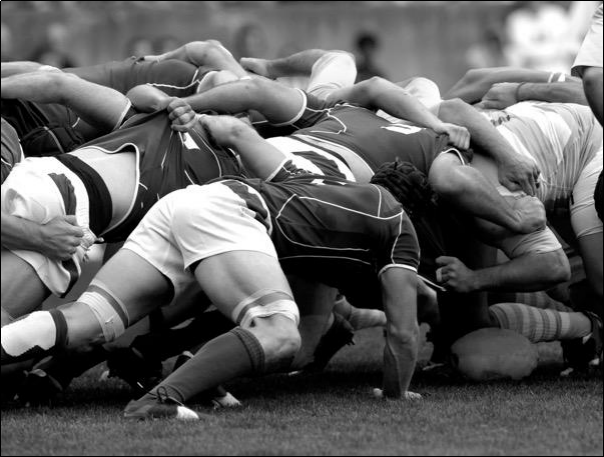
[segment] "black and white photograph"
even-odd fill
[[[311,455],[315,456],[415,455],[603,455],[603,14],[603,1],[4,1],[1,8],[1,444],[1,456],[88,455]]]

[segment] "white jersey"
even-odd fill
[[[516,104],[502,111],[482,111],[512,145],[516,152],[534,160],[541,170],[540,185],[536,195],[545,205],[547,210],[571,203],[573,190],[578,183],[583,172],[588,168],[602,169],[602,129],[589,107],[577,104],[536,102],[532,101]]]

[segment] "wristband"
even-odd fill
[[[519,92],[521,87],[526,84],[526,82],[522,82],[517,85],[515,92],[515,97],[516,103],[520,102],[521,101],[519,96]]]

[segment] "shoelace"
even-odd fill
[[[149,393],[157,398],[159,402],[164,404],[171,403],[175,404],[179,406],[185,406],[183,403],[172,396],[170,396],[165,386],[159,386],[156,390],[156,395],[149,391]]]

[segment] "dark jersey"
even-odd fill
[[[401,206],[387,190],[379,186],[368,184],[358,184],[336,178],[292,172],[291,166],[285,166],[271,183],[258,180],[227,180],[222,182],[242,197],[267,226],[285,272],[307,277],[339,289],[348,297],[363,306],[370,306],[380,302],[378,275],[387,268],[394,267],[417,271],[419,263],[419,247],[413,226]],[[264,203],[246,189],[249,185],[261,193]]]
[[[448,149],[448,135],[438,134],[430,129],[400,124],[392,123],[378,116],[372,111],[359,106],[343,102],[327,102],[307,94],[307,107],[303,115],[294,124],[298,129],[291,137],[328,149],[330,144],[336,145],[333,151],[337,156],[338,148],[343,147],[353,152],[365,161],[373,171],[385,163],[393,161],[398,157],[403,161],[412,163],[421,171],[427,174],[430,167],[438,154]]]
[[[82,147],[96,148],[110,154],[131,151],[136,153],[138,164],[138,187],[132,209],[127,218],[103,234],[104,239],[109,242],[125,240],[154,203],[169,193],[192,184],[204,184],[211,180],[226,174],[231,175],[241,174],[241,169],[235,156],[230,152],[212,145],[205,133],[194,130],[185,134],[171,130],[171,123],[165,110],[155,113],[135,116],[128,120],[120,129],[86,144]]]
[[[1,121],[1,182],[4,183],[4,182],[14,166],[22,160],[23,156],[17,133],[13,127],[2,118]]]
[[[123,60],[111,62],[88,67],[80,67],[63,69],[63,71],[74,74],[88,81],[112,88],[124,94],[137,85],[148,84],[156,87],[171,96],[184,97],[195,93],[200,79],[200,73],[197,67],[189,63],[177,60],[168,60],[159,62],[153,61],[144,61],[135,57]]]
[[[84,123],[71,109],[59,104],[42,104],[16,99],[1,99],[1,115],[16,131],[20,139],[25,157],[32,157],[53,156],[73,150],[94,136],[90,134],[96,130]]]

